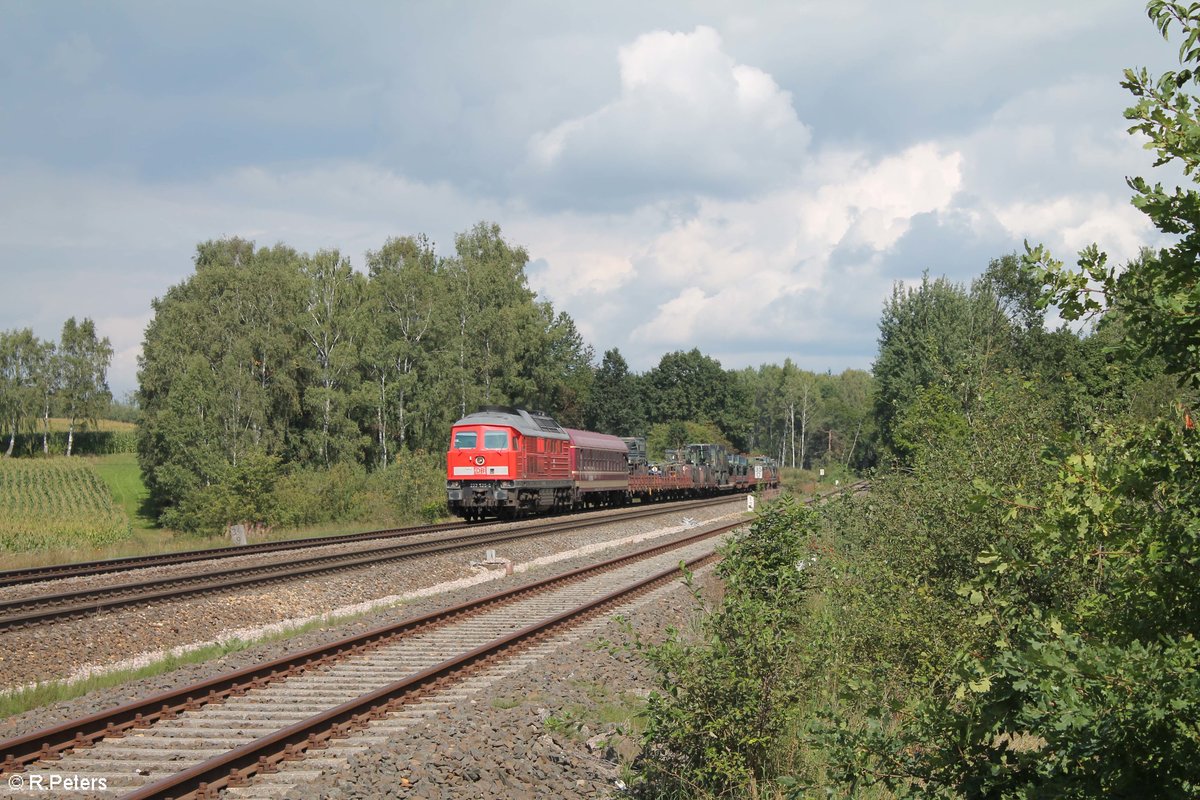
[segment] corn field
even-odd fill
[[[130,536],[130,524],[123,510],[114,505],[109,489],[87,463],[75,458],[53,458],[49,459],[0,459],[0,551],[25,551],[85,545],[103,545]]]

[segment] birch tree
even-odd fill
[[[76,426],[81,423],[94,423],[112,400],[106,377],[113,353],[109,338],[97,338],[94,323],[88,317],[78,324],[73,316],[63,326],[60,343],[62,378],[61,394],[63,411],[68,423],[67,456],[71,456]]]
[[[367,254],[371,330],[375,333],[370,345],[370,358],[363,358],[369,378],[374,385],[371,395],[375,413],[376,439],[381,465],[386,467],[389,460],[389,422],[395,419],[395,439],[399,448],[406,447],[411,422],[409,408],[413,395],[424,389],[428,391],[432,376],[425,372],[430,362],[434,338],[435,323],[442,286],[438,259],[430,241],[424,236],[389,239],[381,249]],[[426,377],[426,387],[421,385],[421,376]]]
[[[349,396],[356,382],[356,339],[360,322],[359,313],[364,297],[363,278],[352,271],[349,261],[334,250],[323,250],[303,260],[301,271],[306,281],[307,297],[300,325],[314,366],[315,384],[305,391],[304,405],[316,423],[305,433],[309,448],[324,465],[357,457],[358,430],[349,416]]]
[[[42,448],[44,457],[49,455],[49,433],[51,410],[62,383],[62,371],[61,362],[55,342],[39,342],[33,354],[32,380],[36,398],[40,407],[42,428]]]
[[[34,373],[39,343],[30,328],[0,333],[0,418],[8,429],[9,439],[5,454],[7,458],[13,455],[18,434],[29,429],[32,411],[36,406],[36,395]]]
[[[447,261],[446,272],[456,358],[457,405],[463,415],[477,403],[501,403],[509,400],[502,389],[504,379],[516,370],[517,332],[522,315],[527,314],[535,296],[528,288],[523,268],[529,259],[524,248],[511,246],[503,237],[498,225],[481,222],[456,238],[454,258]]]

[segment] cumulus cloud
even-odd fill
[[[880,307],[895,278],[918,279],[924,269],[965,281],[1026,238],[1047,243],[1065,260],[1091,240],[1124,259],[1154,232],[1129,204],[1123,175],[1147,173],[1148,158],[1124,131],[1120,67],[1174,54],[1129,2],[1096,0],[1085,15],[1025,0],[999,8],[908,6],[890,10],[855,0],[848,3],[761,3],[748,12],[690,3],[623,3],[597,10],[515,4],[465,21],[437,6],[364,16],[302,11],[262,28],[252,19],[231,37],[210,19],[165,6],[130,26],[106,13],[76,15],[74,35],[40,6],[19,7],[0,35],[0,72],[7,76],[16,156],[0,160],[0,259],[8,293],[0,328],[34,326],[40,336],[57,336],[65,316],[91,316],[119,350],[114,370],[130,385],[138,335],[152,298],[188,275],[196,242],[231,234],[308,250],[336,246],[356,261],[391,235],[424,232],[447,254],[455,234],[481,219],[493,220],[535,259],[527,271],[532,288],[570,314],[597,352],[619,345],[634,369],[653,367],[665,349],[700,347],[733,367],[790,357],[811,369],[869,365]],[[145,48],[147,38],[177,45]]]
[[[924,143],[874,163],[856,158],[856,169],[844,173],[841,181],[780,190],[755,201],[706,201],[691,218],[658,235],[648,249],[648,260],[638,275],[645,285],[659,285],[668,295],[649,319],[632,330],[631,339],[667,346],[682,346],[695,337],[708,337],[715,343],[723,336],[735,337],[751,334],[756,324],[771,327],[779,337],[800,341],[818,336],[829,324],[818,310],[830,294],[847,290],[875,313],[880,299],[878,292],[864,292],[864,281],[874,282],[878,291],[887,282],[878,275],[881,256],[905,234],[917,215],[947,211],[961,185],[961,156]],[[836,248],[848,246],[858,253],[857,262],[830,267]],[[813,172],[825,174],[825,166],[817,165]]]
[[[801,163],[810,139],[810,130],[796,116],[790,97],[766,71],[738,62],[723,50],[721,36],[711,27],[700,26],[688,34],[660,31],[644,34],[618,52],[620,90],[617,99],[587,115],[566,120],[531,137],[528,148],[530,175],[552,193],[586,178],[594,193],[578,193],[581,203],[670,197],[685,192],[735,196],[758,192],[792,175]]]
[[[1058,258],[1069,263],[1073,261],[1073,255],[1083,248],[1094,243],[1109,254],[1114,263],[1126,262],[1136,257],[1141,246],[1159,238],[1146,216],[1127,202],[1122,202],[1109,196],[1071,194],[1038,201],[1014,203],[994,209],[996,216],[1015,239],[1047,244]]]

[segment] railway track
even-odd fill
[[[130,571],[150,567],[181,564],[255,554],[300,550],[317,547],[421,535],[464,528],[461,522],[437,524],[304,539],[293,539],[234,546],[137,556],[0,571],[0,588],[74,577],[80,577]]]
[[[52,786],[55,775],[90,781],[90,791],[133,798],[207,796],[230,787],[234,796],[254,796],[254,787],[238,789],[259,774],[269,782],[260,796],[273,796],[285,783],[301,781],[331,761],[342,759],[454,704],[501,676],[525,669],[548,638],[678,577],[681,559],[694,568],[715,557],[713,538],[746,523],[738,522],[697,533],[434,613],[225,675],[9,741],[0,742],[0,771],[10,787]],[[298,767],[292,764],[308,754],[317,758]]]
[[[0,570],[0,588],[63,579],[132,571],[143,568],[173,565],[266,553],[287,552],[334,545],[373,541],[383,539],[405,538],[474,527],[481,523],[454,522],[300,539],[295,539],[137,556],[6,570]],[[503,522],[496,520],[482,524],[495,524]]]
[[[730,502],[730,496],[665,505],[654,505],[619,514],[581,520],[577,517],[549,521],[526,527],[466,533],[433,542],[406,543],[346,553],[327,554],[299,560],[213,570],[192,574],[125,582],[71,591],[37,595],[0,602],[0,630],[85,616],[102,611],[147,604],[236,588],[293,580],[339,571],[369,567],[383,562],[407,559],[552,534],[565,530],[583,528],[640,518],[680,512]]]

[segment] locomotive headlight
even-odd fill
[[[475,457],[474,461],[477,466],[483,466],[485,462],[485,457],[482,455],[480,455]]]

